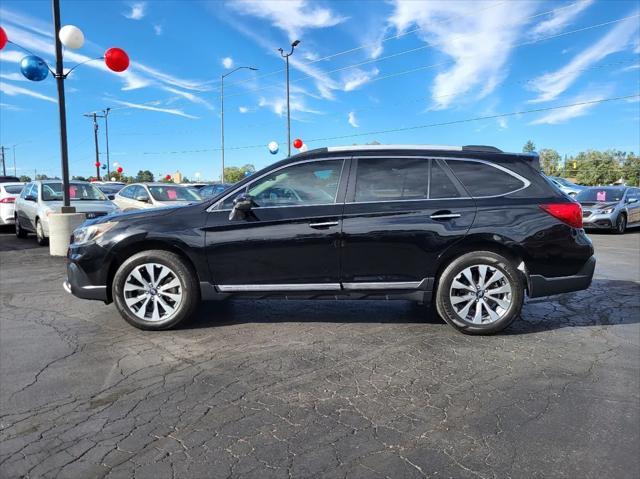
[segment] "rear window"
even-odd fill
[[[448,165],[467,190],[472,197],[482,197],[504,195],[522,188],[526,185],[522,181],[511,174],[504,171],[489,164],[475,161],[447,160]]]
[[[22,190],[24,187],[24,185],[13,185],[5,186],[7,185],[3,186],[3,187],[7,193],[12,194],[20,194]]]

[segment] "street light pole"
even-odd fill
[[[5,157],[5,148],[4,146],[0,146],[1,156],[2,160],[3,176],[6,176]]]
[[[99,182],[101,180],[100,173],[99,151],[98,144],[98,129],[99,129],[97,121],[97,115],[94,111],[94,113],[83,115],[93,119],[94,134],[95,154],[96,178]]]
[[[75,212],[75,208],[70,205],[69,188],[70,184],[69,177],[68,154],[66,116],[64,81],[65,77],[64,73],[62,45],[59,36],[61,25],[59,0],[52,0],[52,5],[54,25],[55,54],[56,58],[55,73],[54,75],[56,80],[58,97],[60,132],[61,163],[63,190],[63,205],[61,209],[61,213],[71,213]]]
[[[221,111],[221,167],[222,165],[221,181],[224,185],[225,179],[224,173],[225,165],[225,160],[224,137],[224,79],[228,76],[237,71],[243,69],[247,69],[252,71],[256,71],[259,69],[252,67],[244,66],[240,66],[229,72],[221,75],[221,87],[220,91]]]
[[[286,89],[287,111],[287,132],[288,156],[291,156],[291,140],[290,117],[290,98],[289,75],[289,57],[293,54],[295,47],[299,45],[300,40],[295,40],[291,45],[291,49],[289,53],[285,54],[282,48],[278,49],[281,55],[286,61]]]

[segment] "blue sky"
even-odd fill
[[[67,52],[65,66],[102,55],[107,47],[118,46],[128,51],[133,64],[125,74],[109,73],[99,60],[76,69],[66,81],[71,175],[88,175],[95,173],[92,124],[82,113],[112,107],[109,121],[111,161],[120,163],[129,175],[145,168],[160,175],[179,170],[190,178],[217,179],[220,175],[220,74],[242,65],[258,68],[256,73],[241,69],[225,80],[225,140],[227,165],[255,164],[258,169],[286,155],[286,117],[283,61],[276,49],[288,47],[293,39],[302,40],[291,59],[292,138],[301,137],[309,147],[361,143],[488,144],[518,152],[527,139],[569,155],[588,148],[615,148],[638,153],[640,141],[638,97],[525,114],[384,133],[377,132],[636,95],[640,89],[640,13],[637,1],[474,1],[470,2],[366,1],[146,1],[138,2],[61,0],[62,23],[80,26],[87,40],[81,49]],[[10,44],[0,52],[0,144],[15,148],[19,174],[60,174],[57,105],[54,79],[34,83],[20,77],[18,61],[25,55]],[[0,23],[11,39],[53,63],[50,1],[3,1],[0,7]],[[271,156],[266,146],[272,139],[280,143],[280,153]],[[104,150],[104,130],[100,129],[100,148]],[[12,173],[12,155],[9,151],[7,164]]]

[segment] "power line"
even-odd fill
[[[590,100],[563,105],[511,112],[498,114],[481,116],[444,122],[425,124],[399,128],[366,132],[305,140],[306,143],[343,139],[359,137],[371,135],[377,135],[435,127],[440,126],[445,126],[476,121],[488,120],[493,119],[527,114],[544,112],[579,106],[591,105],[609,102],[632,99],[640,97],[640,93],[630,95],[594,100]],[[197,153],[211,152],[220,150],[220,148],[206,148],[208,149],[155,152],[142,152],[141,155],[157,155],[174,154]],[[232,150],[237,150],[259,148],[265,148],[264,144],[257,145],[248,145],[225,148]]]
[[[634,18],[640,17],[640,14],[633,15],[589,26],[536,39],[519,43],[513,45],[512,48],[516,48],[524,46],[533,45],[541,42],[606,26]],[[319,72],[317,74],[326,75],[370,63],[374,63],[386,59],[432,47],[438,44],[428,44],[422,46],[400,52],[387,56],[337,68],[333,70]],[[433,68],[444,65],[455,63],[457,60],[444,60],[444,61],[399,72],[395,72],[381,77],[377,77],[377,80],[384,79]],[[226,98],[245,95],[246,93],[260,91],[272,88],[281,88],[280,84],[270,84],[261,87],[249,88],[244,91],[226,95]],[[310,79],[317,79],[317,75],[308,75],[291,80],[291,84]],[[470,54],[467,58],[473,58]],[[376,81],[375,78],[370,81]]]

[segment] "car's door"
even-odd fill
[[[628,213],[628,224],[636,225],[640,224],[640,189],[636,188],[631,188],[627,191],[626,200],[626,205]]]
[[[31,200],[32,190],[34,186],[34,183],[28,183],[24,188],[16,202],[16,215],[18,216],[18,220],[20,224],[23,229],[34,229],[30,221],[28,212],[34,208],[35,202]]]
[[[343,288],[350,290],[376,290],[429,288],[435,273],[436,258],[445,248],[465,235],[474,221],[476,206],[471,198],[442,161],[418,157],[365,157],[353,158],[343,220],[342,275]]]
[[[123,211],[127,211],[127,210],[131,209],[131,202],[136,185],[130,185],[123,188],[116,196],[114,201],[119,208]]]
[[[26,228],[35,231],[35,226],[38,207],[38,203],[40,200],[41,191],[40,193],[39,183],[34,183],[31,188],[28,194],[25,198],[25,205],[23,210],[24,216],[24,224]]]
[[[220,291],[280,291],[313,290],[318,291],[339,290],[340,265],[339,242],[342,209],[349,160],[341,158],[302,161],[277,168],[261,175],[241,189],[235,189],[209,209],[206,227],[206,250],[212,276]],[[233,199],[241,193],[252,195],[254,205],[244,219],[230,220]],[[282,195],[282,189],[286,189],[289,193]]]

